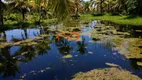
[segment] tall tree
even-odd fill
[[[3,14],[3,5],[4,5],[2,1],[3,0],[0,0],[0,25],[4,26],[2,25],[4,25]]]
[[[75,0],[49,0],[48,3],[48,8],[52,10],[57,18],[59,20],[63,20],[67,17],[71,15],[74,11],[74,7],[73,6],[75,2]]]

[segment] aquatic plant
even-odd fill
[[[141,80],[141,78],[139,78],[139,77],[132,74],[131,73],[131,72],[121,69],[115,68],[105,68],[103,69],[96,69],[86,72],[80,72],[74,75],[72,80]]]

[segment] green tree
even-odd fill
[[[0,25],[4,26],[2,25],[4,25],[3,14],[3,10],[4,2],[3,4],[2,0],[0,0]]]

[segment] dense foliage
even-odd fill
[[[141,15],[142,11],[141,12],[142,6],[142,1],[140,0],[91,0],[91,2],[90,3],[94,5],[90,6],[96,8],[96,12],[97,11],[101,13],[104,12],[113,13],[117,13],[121,14],[119,13],[124,14],[134,14]]]
[[[78,17],[80,13],[101,13],[120,14],[130,15],[133,14],[137,15],[141,15],[142,13],[141,8],[142,10],[142,1],[140,0],[90,0],[86,2],[87,1],[81,0],[0,0],[0,25],[4,25],[4,22],[8,20],[14,21],[15,19],[15,17],[19,16],[20,13],[21,18],[18,17],[17,19],[21,19],[20,22],[25,22],[27,12],[28,14],[29,15],[36,16],[36,22],[40,23],[42,19],[47,18],[45,19],[52,17],[52,18],[56,18],[61,21],[68,17],[73,16]],[[11,14],[15,14],[16,15],[11,15]]]

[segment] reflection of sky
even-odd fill
[[[20,29],[13,29],[15,30],[11,30],[5,31],[6,34],[6,38],[7,42],[13,41],[12,40],[13,38],[18,39],[23,39],[24,38],[25,40],[26,37],[30,38],[34,38],[34,37],[39,35],[40,33],[40,29],[28,29],[26,30],[27,36],[25,34],[24,30]]]
[[[90,1],[88,0],[83,0],[86,1]]]
[[[11,3],[13,1],[10,1],[2,0],[3,3]]]

